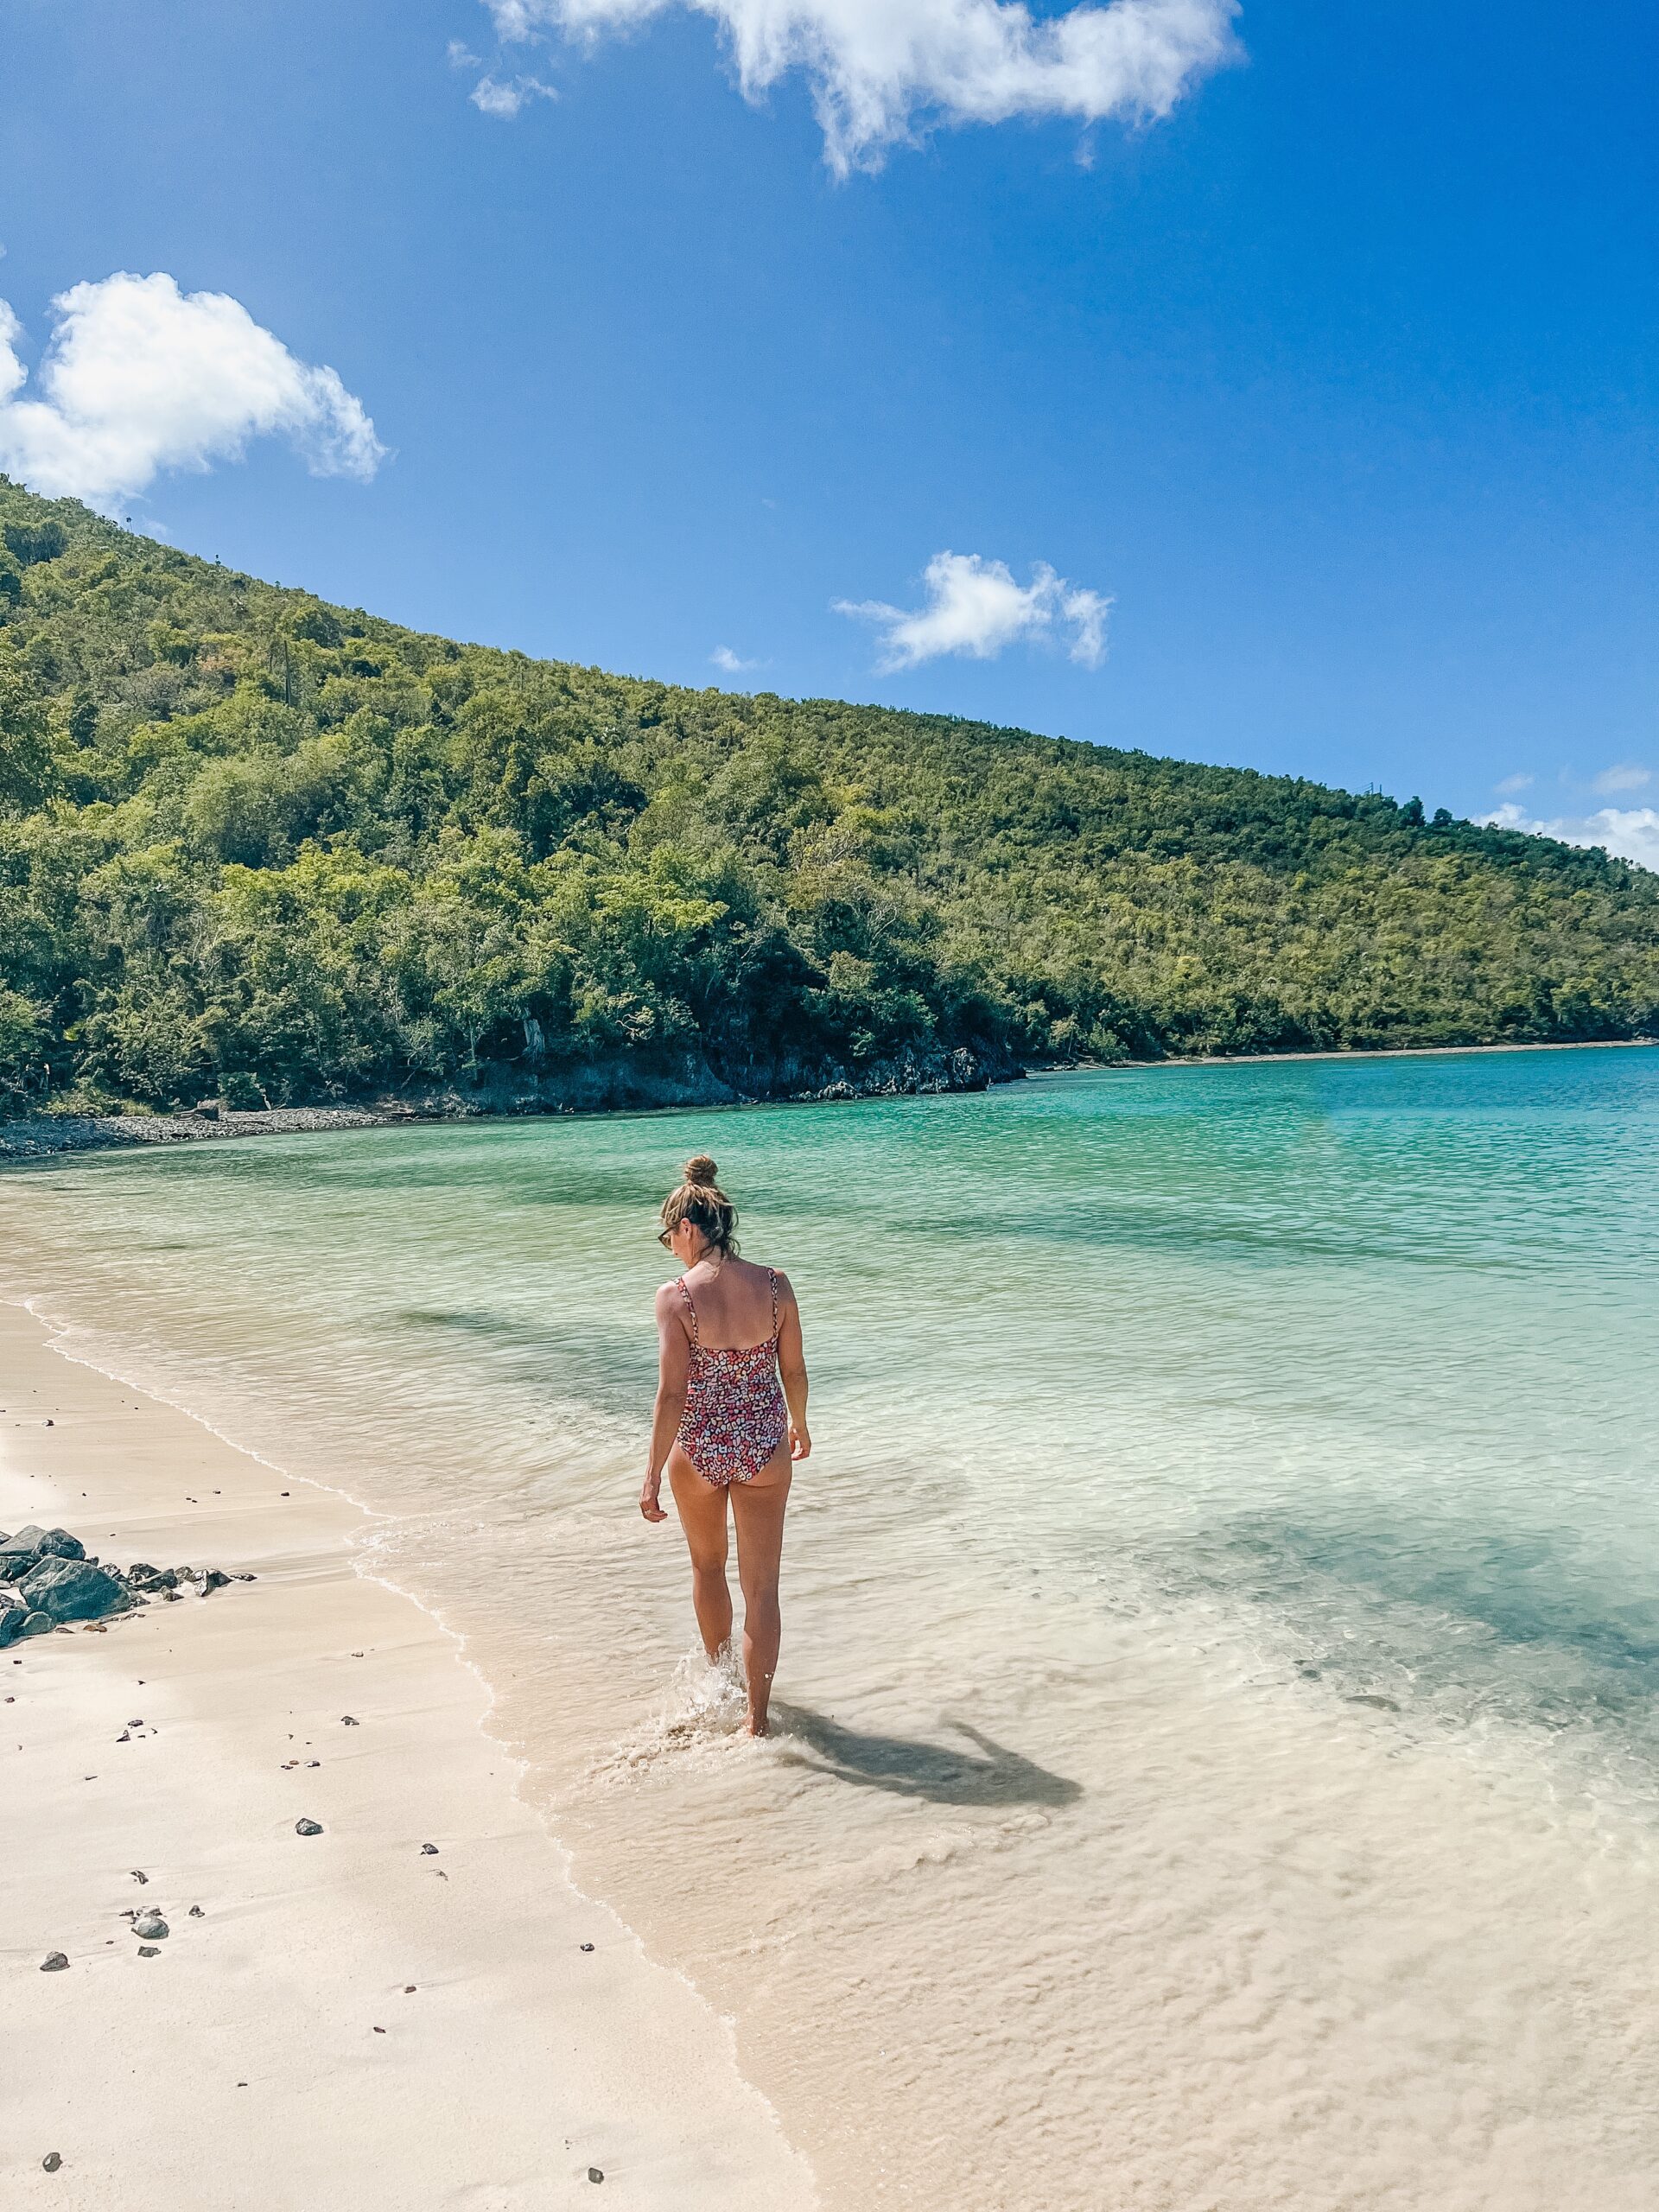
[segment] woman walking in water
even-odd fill
[[[729,1644],[734,1615],[727,1576],[728,1493],[736,1524],[739,1576],[745,1603],[743,1651],[750,1734],[765,1736],[779,1643],[779,1571],[784,1522],[794,1460],[806,1459],[811,1448],[806,1421],[808,1388],[798,1301],[785,1275],[738,1257],[736,1211],[717,1184],[715,1161],[700,1154],[687,1162],[683,1184],[663,1203],[660,1241],[682,1264],[683,1274],[656,1295],[660,1364],[648,1468],[639,1506],[648,1522],[667,1519],[659,1502],[662,1475],[666,1469],[690,1553],[696,1615],[706,1653],[716,1661]]]

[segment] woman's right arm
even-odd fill
[[[779,1368],[788,1410],[791,1459],[800,1461],[810,1455],[811,1441],[806,1419],[809,1389],[798,1304],[787,1278],[780,1276],[780,1313],[779,1346]]]
[[[690,1344],[677,1309],[676,1287],[665,1284],[657,1294],[656,1313],[659,1333],[659,1376],[653,1411],[653,1423],[647,1471],[641,1490],[639,1507],[646,1521],[658,1523],[668,1517],[659,1503],[662,1474],[677,1433],[684,1407]]]

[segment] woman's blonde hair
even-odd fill
[[[661,1217],[664,1227],[662,1240],[666,1244],[669,1234],[683,1223],[690,1223],[702,1234],[709,1248],[728,1256],[737,1257],[740,1250],[734,1234],[738,1217],[735,1206],[717,1184],[717,1166],[710,1155],[694,1155],[685,1165],[683,1183],[662,1203]]]

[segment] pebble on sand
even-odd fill
[[[591,2166],[588,2170],[588,2177],[592,2183],[602,2183],[605,2177],[603,2171],[596,2167]]]
[[[438,1855],[438,1847],[429,1842],[422,1844],[421,1850],[423,1855]]]
[[[313,1836],[324,1833],[321,1824],[306,1818],[302,1818],[296,1823],[296,1834],[303,1836]]]
[[[169,1933],[168,1924],[158,1913],[149,1912],[137,1916],[133,1923],[133,1932],[147,1941],[157,1942],[166,1938]]]
[[[67,1969],[69,1963],[67,1956],[60,1951],[53,1951],[42,1961],[39,1971],[54,1972]]]
[[[54,2172],[60,2170],[63,2163],[61,2154],[55,2151],[47,2154],[42,2162],[43,2171]]]
[[[161,1955],[159,1946],[144,1943],[138,1947],[137,1955],[143,1958],[152,1958]]]

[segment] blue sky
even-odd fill
[[[287,359],[293,388],[234,457],[234,408],[213,447],[215,397],[184,359],[164,431],[126,423],[105,504],[188,549],[429,628],[673,680],[884,701],[1393,791],[1476,815],[1501,805],[1659,857],[1659,626],[1655,626],[1659,30],[1650,5],[1612,0],[1570,21],[1541,5],[1244,6],[1231,60],[1174,65],[1156,117],[1030,111],[1093,103],[1065,40],[1118,32],[1096,9],[1039,8],[1028,35],[991,0],[787,0],[881,111],[827,149],[810,72],[791,66],[746,100],[728,54],[757,0],[9,0],[0,89],[0,280],[34,398],[58,294],[130,270],[241,302],[245,378]],[[9,464],[86,470],[85,425],[15,414]],[[906,23],[947,50],[917,105],[881,78],[880,41]],[[1225,34],[1223,0],[1141,0],[1175,28]],[[1014,54],[963,85],[960,58],[984,33]],[[118,353],[88,405],[129,406]],[[951,104],[1017,111],[994,123],[938,120]],[[173,314],[166,342],[189,350],[207,329]],[[384,458],[342,413],[348,394],[368,413]],[[338,372],[339,398],[298,374],[307,363]],[[196,437],[208,467],[167,466]]]

